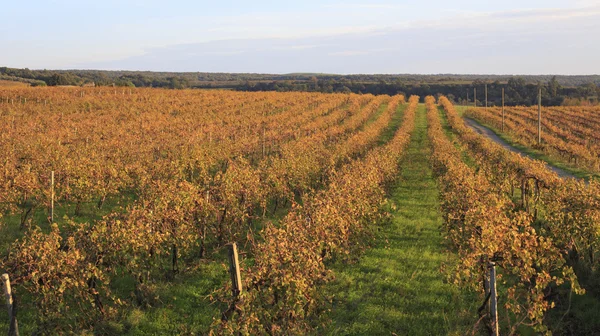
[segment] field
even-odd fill
[[[0,88],[0,273],[8,273],[15,295],[17,317],[21,334],[334,334],[487,334],[494,326],[487,304],[496,297],[490,290],[490,271],[497,271],[498,326],[501,334],[591,334],[600,332],[597,262],[600,245],[600,186],[595,180],[561,179],[542,162],[509,151],[471,130],[448,99],[439,98],[375,95],[110,88]],[[589,177],[598,173],[597,108],[552,108],[545,123],[544,147],[532,144],[531,109],[511,108],[505,120],[506,135],[526,149],[543,151],[551,165],[559,161]],[[498,132],[499,109],[467,109],[464,114],[494,128]],[[236,243],[240,261],[241,288],[234,287],[229,276],[231,243]],[[0,330],[9,330],[8,317],[1,312]]]
[[[29,84],[21,82],[6,80],[1,80],[0,78],[0,87],[6,88],[7,87],[18,87],[22,88],[30,86],[29,85]]]

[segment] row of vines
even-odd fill
[[[600,185],[593,181],[588,184],[572,179],[562,179],[548,169],[545,164],[506,150],[467,127],[452,105],[445,97],[441,97],[439,103],[447,118],[450,129],[458,135],[460,150],[466,151],[474,160],[471,167],[460,161],[457,148],[445,138],[441,137],[439,127],[433,137],[444,143],[444,151],[454,150],[453,160],[446,158],[441,170],[444,206],[451,239],[458,247],[459,251],[470,254],[463,262],[469,276],[484,277],[483,266],[487,260],[494,260],[501,268],[502,280],[508,293],[505,307],[508,312],[505,323],[514,334],[520,324],[531,325],[539,331],[547,330],[544,324],[545,312],[566,297],[564,292],[583,293],[572,266],[594,273],[597,269],[596,261],[600,239],[598,227],[600,220]],[[430,101],[430,113],[433,123],[439,124],[437,108]],[[564,282],[570,283],[567,289],[560,285]],[[470,278],[472,285],[478,282]],[[480,272],[474,273],[473,267]]]
[[[367,230],[366,224],[378,216],[385,185],[393,176],[391,159],[397,159],[409,131],[405,125],[386,149],[395,153],[383,153],[378,141],[404,102],[404,96],[332,95],[305,93],[242,93],[215,91],[130,90],[121,92],[103,89],[0,90],[5,99],[0,106],[0,149],[6,153],[0,168],[0,202],[5,221],[18,215],[20,224],[15,239],[0,259],[0,269],[10,274],[15,288],[25,294],[20,307],[36,311],[37,332],[53,333],[93,328],[98,321],[113,319],[124,305],[152,306],[152,288],[166,270],[172,277],[186,269],[186,262],[195,258],[207,258],[229,242],[242,242],[246,253],[254,265],[243,272],[247,288],[257,288],[235,305],[249,307],[235,312],[230,322],[212,326],[222,332],[239,328],[250,331],[272,332],[307,328],[306,318],[314,307],[313,285],[324,279],[322,269],[327,256],[349,250]],[[55,221],[34,222],[34,211],[46,211],[50,204],[49,172],[55,171],[56,206],[74,206],[74,211]],[[92,202],[99,209],[110,198],[119,200],[101,220],[89,221],[81,213],[81,205]],[[132,279],[134,299],[113,294],[111,283],[124,278]],[[305,254],[312,247],[314,267],[293,264],[296,253]],[[418,100],[414,97],[404,119],[409,124]],[[229,297],[221,292],[214,299],[228,305]],[[280,221],[271,220],[278,210],[288,214]],[[354,199],[343,198],[351,189]],[[265,272],[283,272],[279,277]],[[360,175],[370,178],[361,182]]]
[[[543,109],[541,122],[542,130],[542,143],[538,145],[538,113],[537,109],[521,107],[506,108],[503,122],[502,112],[500,108],[480,109],[468,109],[465,115],[474,118],[499,130],[503,130],[521,145],[537,149],[550,156],[569,163],[579,168],[595,172],[600,172],[600,124],[597,119],[600,115],[600,110],[596,107],[555,107]]]

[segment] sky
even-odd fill
[[[350,74],[357,73],[397,73],[520,74],[556,74],[571,75],[600,74],[600,0],[530,0],[474,1],[470,0],[350,1],[315,0],[293,1],[223,1],[89,0],[6,0],[2,5],[2,15],[0,19],[0,66],[36,69],[78,69],[273,73],[301,72]]]

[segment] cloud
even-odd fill
[[[346,9],[344,10],[365,9],[379,9],[383,10],[396,9],[401,9],[407,7],[404,5],[391,4],[381,3],[362,3],[364,4],[356,3],[339,3],[335,4],[327,4],[322,6],[323,8]]]
[[[372,53],[373,52],[367,51],[349,50],[347,51],[341,51],[328,53],[329,56],[351,56],[368,55]]]
[[[600,31],[600,6],[563,10],[556,9],[511,11],[471,14],[460,14],[444,20],[415,21],[408,24],[391,25],[385,28],[338,34],[305,37],[219,40],[200,43],[183,44],[147,49],[144,55],[109,62],[81,64],[76,67],[111,69],[178,71],[289,73],[296,72],[352,73],[420,73],[573,74],[600,73],[600,65],[594,57],[600,53],[600,44],[590,42],[590,36],[597,36]]]

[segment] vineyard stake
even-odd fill
[[[264,159],[265,153],[265,128],[263,125],[262,140],[262,156]]]
[[[503,87],[502,90],[502,132],[504,132],[504,128],[505,112],[505,92]]]
[[[474,107],[477,107],[477,91],[475,87],[474,90]]]
[[[237,243],[228,244],[229,250],[228,252],[230,264],[230,274],[232,282],[232,288],[233,296],[237,298],[242,292],[242,285],[239,265],[239,261],[237,247]]]
[[[541,145],[541,117],[542,101],[541,103],[542,97],[541,88],[539,89],[538,100],[538,145]]]
[[[52,171],[51,174],[51,205],[50,218],[52,224],[54,221],[54,201],[55,197],[54,178],[54,171]]]
[[[205,221],[202,226],[201,233],[201,244],[200,257],[203,258],[205,254],[206,229],[207,225],[206,221]],[[210,203],[210,192],[208,189],[206,192],[205,198],[206,206],[208,207]]]
[[[19,336],[18,325],[16,317],[14,313],[15,312],[14,308],[13,297],[10,283],[10,279],[8,274],[3,274],[2,279],[4,292],[6,299],[6,301],[10,323],[9,331],[8,335],[10,336],[14,335],[15,336]]]
[[[498,314],[497,307],[497,301],[496,278],[496,271],[494,262],[489,262],[490,274],[490,314],[492,325],[492,336],[499,336]]]

